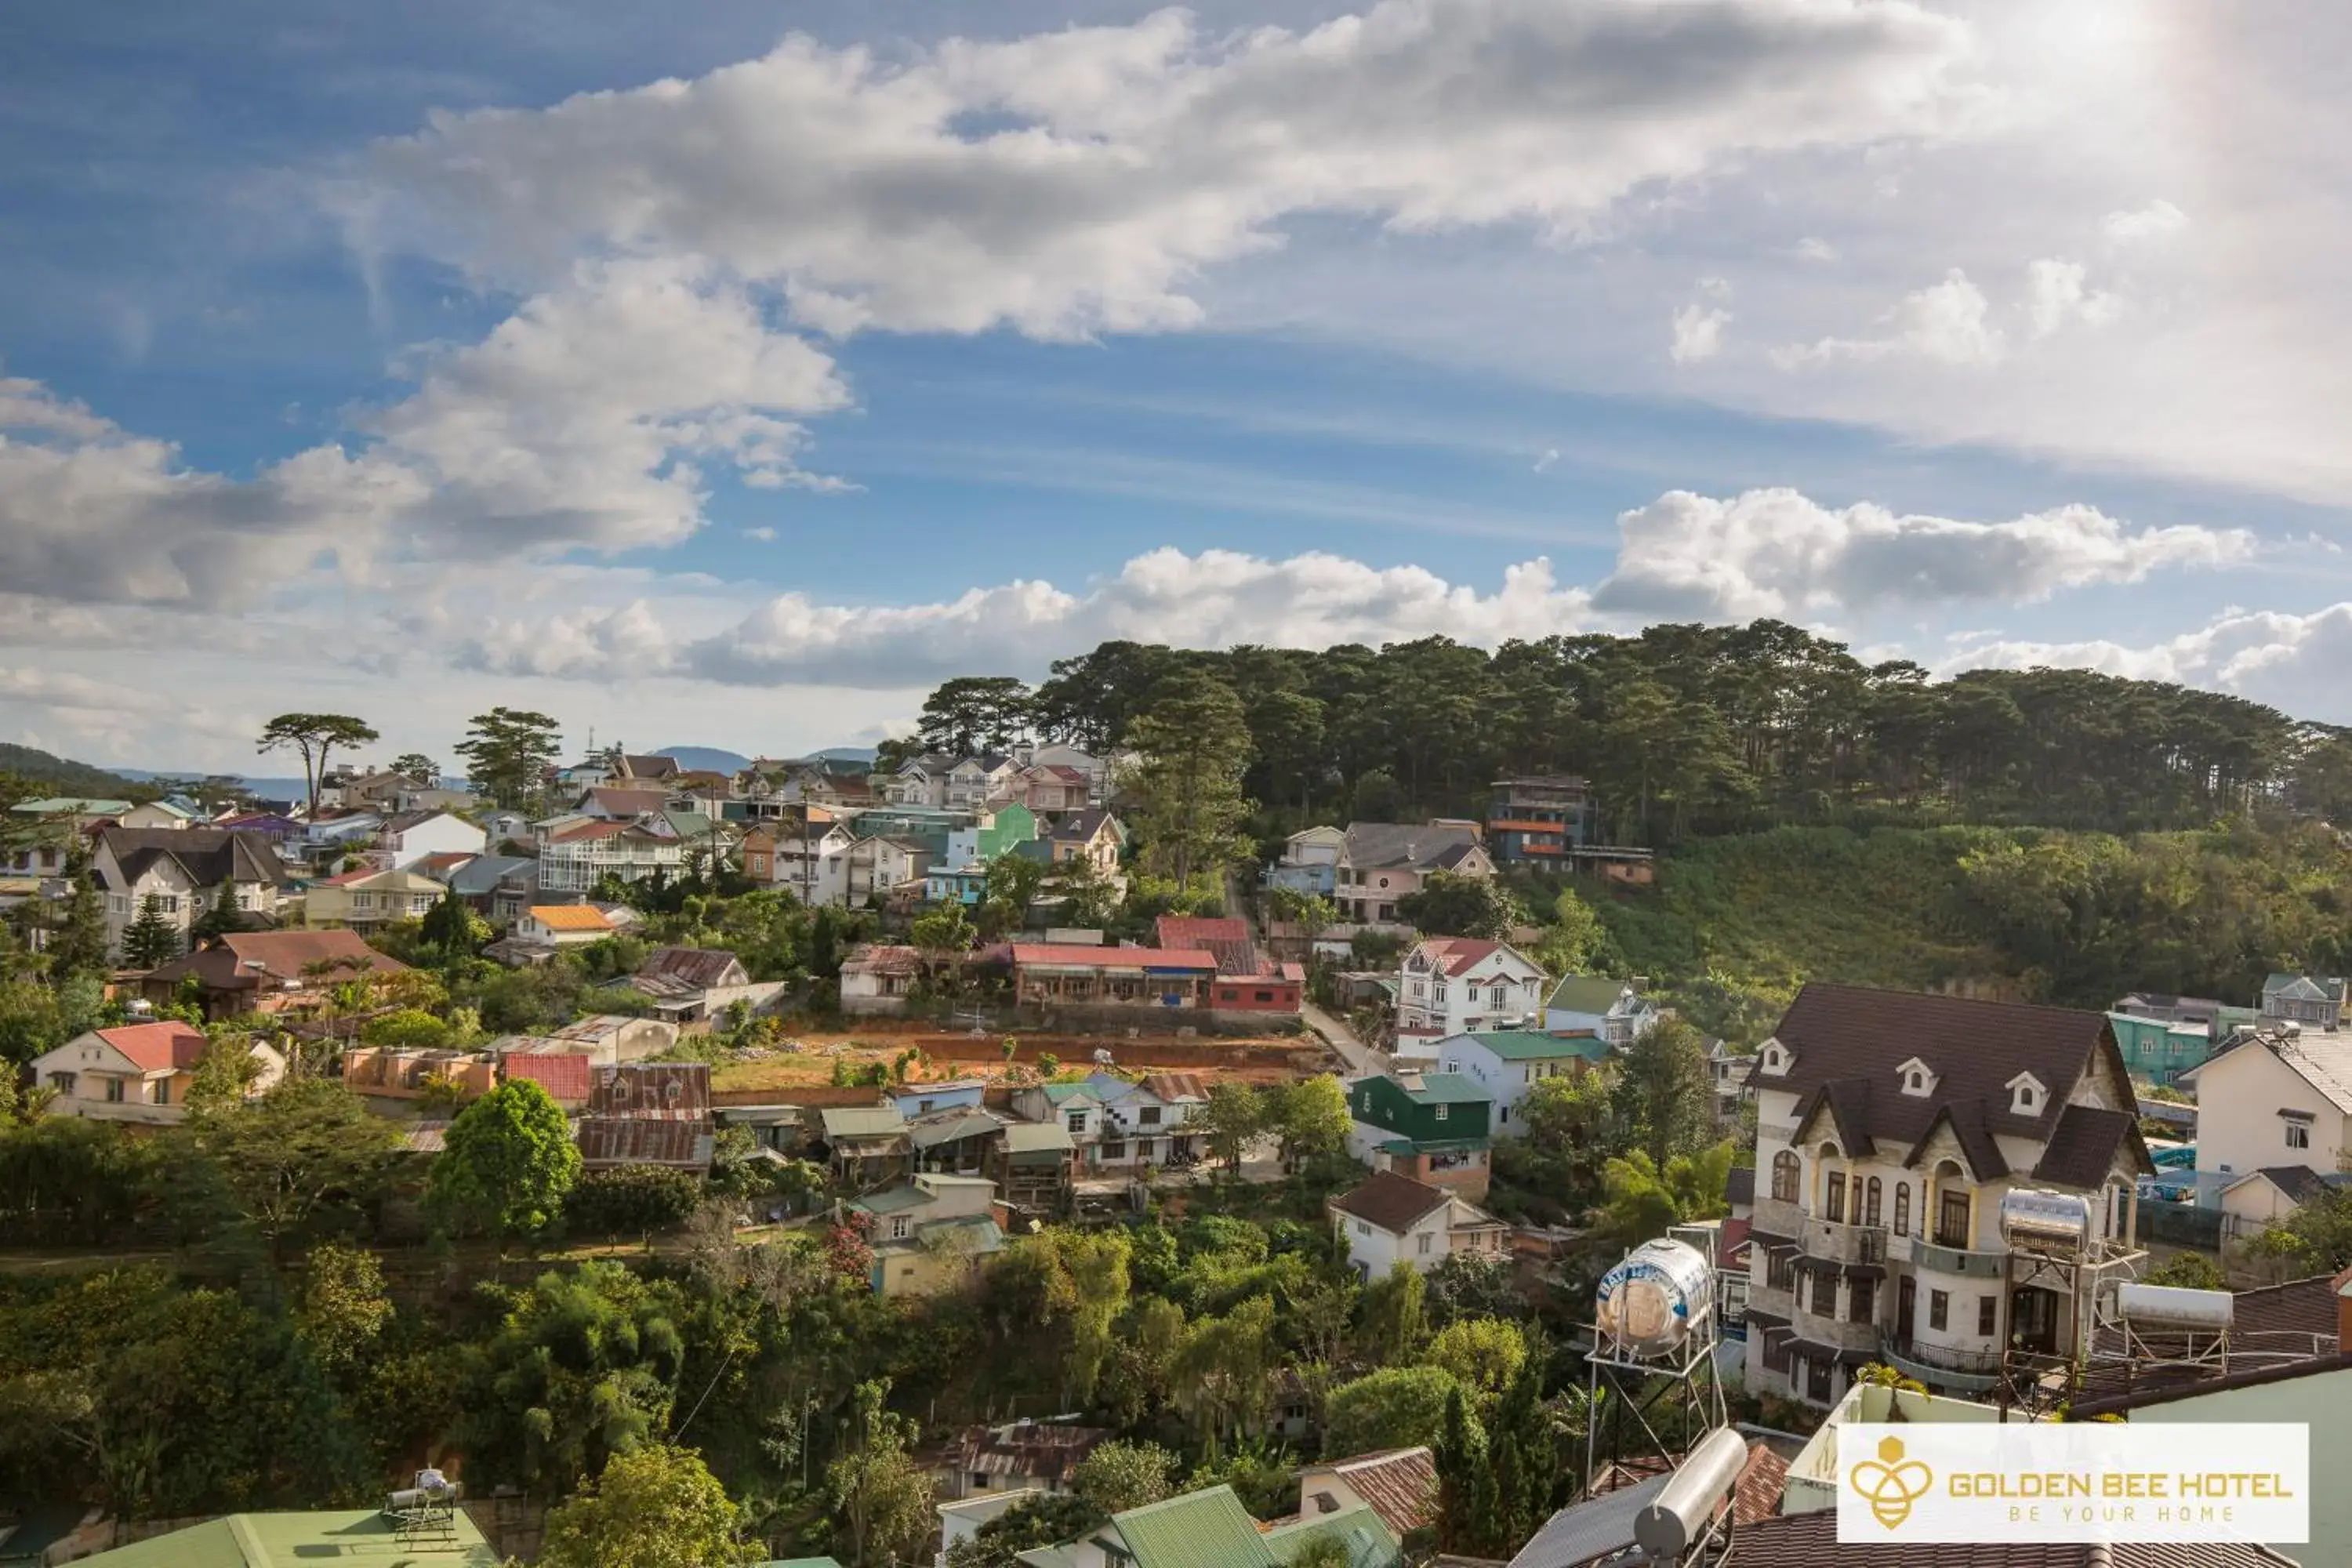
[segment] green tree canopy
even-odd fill
[[[1475,877],[1434,870],[1424,879],[1422,888],[1398,900],[1398,914],[1426,934],[1500,940],[1523,921],[1523,912],[1507,889],[1491,877]]]
[[[743,1537],[740,1511],[694,1450],[657,1443],[613,1457],[600,1475],[584,1483],[580,1492],[549,1511],[539,1562],[544,1568],[735,1568],[761,1555]]]
[[[335,750],[350,751],[379,740],[378,731],[358,718],[341,714],[290,712],[268,720],[258,737],[257,750],[264,754],[283,750],[294,752],[301,760],[310,816],[317,818],[320,778],[328,772],[329,758]]]
[[[465,737],[454,749],[467,768],[470,782],[501,807],[519,807],[540,797],[545,773],[561,756],[560,727],[554,719],[543,713],[499,706],[474,717]]]
[[[582,1161],[564,1112],[539,1083],[520,1079],[503,1083],[460,1111],[446,1133],[445,1151],[433,1165],[427,1189],[428,1205],[447,1222],[502,1237],[534,1234],[548,1226],[579,1177]]]
[[[1461,1385],[1444,1369],[1427,1365],[1388,1367],[1335,1388],[1325,1402],[1323,1454],[1329,1459],[1397,1447],[1436,1445],[1443,1432],[1448,1400],[1461,1391]]]
[[[1251,845],[1240,829],[1248,808],[1241,792],[1242,775],[1252,752],[1242,704],[1229,685],[1205,675],[1175,676],[1153,692],[1149,707],[1131,724],[1127,741],[1139,755],[1128,787],[1138,801],[1133,816],[1149,870],[1186,886],[1196,873],[1213,873],[1250,852]]]

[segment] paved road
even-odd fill
[[[1308,1026],[1348,1062],[1349,1076],[1357,1077],[1385,1071],[1388,1062],[1381,1053],[1360,1041],[1346,1023],[1308,1002],[1302,1002],[1302,1016]]]

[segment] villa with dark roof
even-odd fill
[[[103,891],[110,945],[118,951],[123,934],[152,896],[165,921],[184,933],[193,922],[214,908],[226,884],[239,910],[267,924],[278,917],[281,892],[290,885],[293,877],[268,838],[261,834],[207,827],[151,828],[110,827],[100,832],[92,857],[91,872]]]
[[[1978,1394],[1995,1384],[2004,1345],[2030,1354],[2067,1355],[2088,1331],[2071,1297],[2041,1280],[2014,1286],[1999,1215],[2004,1195],[2018,1189],[2079,1194],[2090,1201],[2089,1267],[2123,1271],[2138,1259],[2137,1177],[2154,1169],[2137,1127],[2136,1094],[2104,1014],[1814,984],[1805,986],[1758,1054],[1751,1080],[1759,1106],[1746,1385],[1824,1405],[1842,1395],[1855,1368],[1882,1361],[1938,1390]]]

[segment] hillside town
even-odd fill
[[[2230,1421],[2259,1405],[2335,1434],[2352,1407],[2352,1002],[2343,975],[2278,971],[2231,1000],[2136,990],[2102,1007],[1805,976],[1769,1011],[1691,977],[1635,970],[1618,934],[1681,874],[1653,849],[1604,842],[1605,788],[1562,772],[1496,776],[1463,816],[1353,816],[1245,835],[1243,757],[1202,764],[1199,736],[1147,716],[1099,752],[1014,732],[959,747],[963,696],[944,688],[908,743],[707,770],[659,752],[560,752],[552,720],[500,710],[473,721],[460,777],[418,756],[377,760],[357,718],[287,714],[261,738],[305,762],[299,796],[264,798],[222,778],[79,797],[7,781],[0,1303],[16,1352],[0,1399],[14,1480],[0,1490],[0,1563],[292,1562],[354,1534],[459,1562],[559,1561],[623,1489],[705,1488],[683,1522],[776,1557],[964,1568],[1455,1563],[1567,1568],[1633,1560],[1663,1487],[1711,1475],[1689,1529],[1793,1558],[1824,1541],[1839,1428],[1853,1421]],[[1674,1280],[1672,1342],[1636,1339],[1619,1296],[1648,1279]],[[2352,1556],[2352,1511],[2319,1499],[2305,1554],[2229,1560],[2327,1563]],[[243,1390],[202,1412],[201,1375]]]

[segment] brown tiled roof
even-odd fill
[[[1431,1450],[1426,1446],[1386,1450],[1332,1461],[1321,1466],[1343,1479],[1395,1535],[1402,1537],[1417,1529],[1435,1524],[1437,1513],[1438,1480]]]
[[[2150,1164],[2134,1117],[2123,1111],[2070,1104],[2063,1110],[2033,1172],[2034,1181],[2084,1190],[2099,1186],[2108,1176],[2119,1149],[2137,1144],[2141,1165]]]
[[[2326,1276],[2316,1276],[2277,1285],[2233,1293],[2232,1333],[2307,1333],[2333,1340],[2339,1332],[2338,1307],[2336,1282]]]
[[[2264,1568],[2294,1562],[2262,1546],[2248,1544],[2103,1542],[2054,1540],[1946,1544],[1893,1542],[1838,1542],[1835,1510],[1760,1520],[1740,1528],[1732,1562],[1739,1568]]]
[[[866,944],[854,949],[844,964],[844,969],[880,974],[911,974],[920,972],[921,950],[909,946],[881,944]]]
[[[1948,1113],[1972,1162],[1999,1160],[1994,1134],[2043,1142],[2053,1135],[2052,1117],[2012,1113],[2008,1082],[2029,1071],[2061,1102],[2086,1072],[2099,1066],[2103,1051],[2118,1082],[2126,1076],[2103,1014],[2094,1012],[1811,983],[1801,989],[1774,1034],[1794,1058],[1785,1076],[1758,1078],[1759,1086],[1793,1092],[1809,1112],[1825,1091],[1833,1116],[1858,1119],[1862,1133],[1916,1147],[1940,1113]],[[1899,1093],[1896,1068],[1916,1056],[1937,1077],[1934,1095],[1922,1097]]]
[[[285,980],[303,981],[305,968],[313,963],[332,963],[343,965],[327,978],[339,981],[361,973],[400,973],[408,966],[370,947],[355,931],[337,929],[228,933],[218,938],[212,945],[182,956],[151,973],[149,980],[170,984],[193,973],[205,988],[216,990],[251,989]]]
[[[591,1060],[585,1054],[525,1051],[508,1054],[500,1062],[503,1074],[508,1080],[526,1079],[537,1083],[558,1101],[576,1105],[585,1101],[591,1094]]]
[[[1789,1468],[1788,1459],[1763,1441],[1751,1442],[1748,1460],[1738,1477],[1735,1492],[1735,1524],[1745,1525],[1779,1514]]]
[[[93,1032],[143,1071],[152,1072],[194,1068],[208,1039],[204,1032],[181,1021],[166,1021],[100,1029]]]
[[[1205,950],[1216,955],[1219,974],[1255,977],[1265,972],[1247,922],[1240,918],[1161,915],[1156,921],[1156,944],[1163,949]]]
[[[1332,1207],[1394,1234],[1403,1234],[1412,1225],[1449,1202],[1448,1194],[1391,1171],[1380,1171],[1347,1193],[1330,1200]]]

